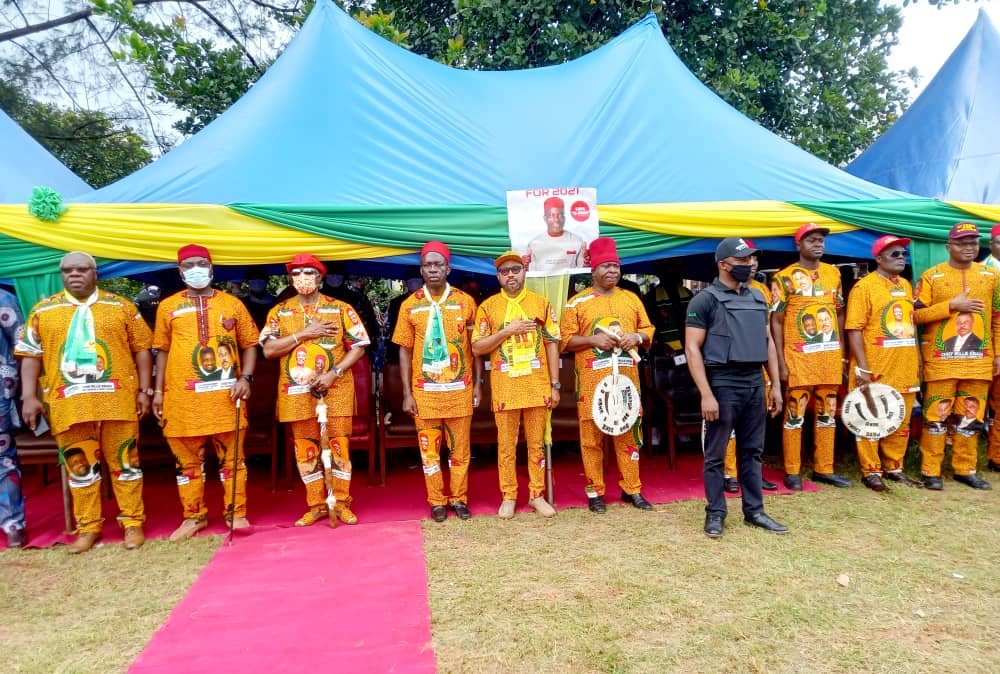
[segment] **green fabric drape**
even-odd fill
[[[16,297],[26,318],[32,307],[39,301],[55,294],[63,289],[61,273],[51,273],[17,277],[13,279]]]
[[[484,257],[495,257],[510,247],[506,207],[481,205],[411,206],[293,206],[247,203],[235,203],[228,206],[243,214],[297,230],[347,241],[418,250],[429,240],[440,240],[446,243],[454,254]],[[668,250],[693,240],[687,237],[670,236],[601,223],[600,234],[616,238],[620,257],[628,257]]]

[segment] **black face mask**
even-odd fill
[[[750,279],[752,272],[752,265],[731,265],[730,275],[739,283],[744,283]]]

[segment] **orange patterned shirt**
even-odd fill
[[[237,298],[216,289],[210,297],[192,296],[185,290],[166,298],[158,307],[152,348],[168,352],[164,375],[163,430],[164,437],[197,437],[232,431],[234,404],[230,397],[230,390],[241,374],[240,357],[243,350],[257,343],[259,333],[244,304]],[[241,414],[240,428],[246,428],[246,409]]]
[[[908,281],[900,276],[893,280],[874,272],[868,274],[854,285],[848,297],[845,330],[856,330],[861,332],[867,362],[874,378],[893,387],[902,392],[913,392],[919,390],[919,362],[914,317],[912,289]],[[853,384],[856,360],[852,357],[850,372]]]
[[[952,379],[992,380],[995,335],[1000,333],[1000,288],[997,271],[975,262],[966,270],[957,269],[945,262],[928,269],[921,276],[916,288],[915,322],[923,326],[921,340],[925,382]],[[970,313],[950,312],[949,302],[967,289],[970,298],[982,300],[985,307],[983,311]]]
[[[303,307],[297,295],[271,308],[260,336],[261,345],[268,339],[293,335],[314,320],[331,321],[340,328],[334,336],[303,341],[282,358],[278,384],[277,406],[279,422],[299,421],[315,417],[317,400],[310,392],[310,385],[315,376],[329,371],[343,359],[349,349],[364,348],[370,344],[370,339],[358,315],[351,306],[341,301],[322,295],[315,307]],[[353,373],[346,368],[324,396],[330,418],[352,417],[355,409]]]
[[[609,295],[600,295],[591,288],[586,289],[571,297],[564,308],[560,322],[561,344],[563,351],[572,335],[591,336],[598,332],[597,326],[613,329],[618,326],[623,333],[643,333],[650,343],[654,329],[639,298],[634,294],[615,287]],[[592,420],[592,396],[600,381],[612,373],[613,351],[601,351],[595,348],[588,348],[575,353],[576,394],[579,418],[585,420]],[[621,353],[618,360],[620,373],[628,377],[639,390],[640,384],[637,367],[629,354]]]
[[[474,357],[471,351],[470,334],[473,329],[476,305],[471,296],[456,288],[449,286],[448,296],[441,307],[450,365],[437,374],[424,373],[421,366],[426,329],[431,312],[431,304],[425,296],[426,289],[422,288],[409,296],[403,303],[392,341],[398,345],[410,349],[412,358],[411,385],[419,415],[426,419],[454,418],[473,414],[473,397]]]
[[[535,332],[511,338],[518,344],[503,343],[490,354],[490,384],[494,411],[540,407],[544,407],[551,396],[551,384],[544,342],[559,343],[559,328],[555,321],[554,312],[547,298],[528,290],[520,305],[525,317],[535,322]],[[502,291],[482,302],[476,313],[476,328],[472,335],[472,342],[499,332],[506,326],[507,304],[506,296]],[[530,371],[523,376],[512,376],[510,364],[519,356],[513,352],[524,348],[530,356]]]
[[[40,383],[47,415],[53,434],[63,433],[74,424],[95,421],[136,421],[136,398],[139,388],[138,374],[133,354],[150,348],[152,337],[151,331],[132,302],[123,297],[100,290],[98,298],[91,308],[94,320],[98,373],[91,375],[76,376],[60,369],[63,351],[76,306],[67,300],[64,291],[37,303],[31,311],[15,350],[17,356],[42,359]]]
[[[789,387],[823,385],[841,385],[843,376],[843,350],[836,312],[844,307],[840,271],[830,264],[820,263],[816,270],[810,270],[796,263],[776,273],[772,281],[771,295],[773,312],[784,312],[783,333],[783,356],[789,372]]]

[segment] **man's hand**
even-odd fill
[[[337,335],[339,328],[333,321],[313,321],[300,330],[296,333],[300,341],[305,341],[311,339],[315,339],[333,337]]]
[[[241,378],[236,381],[231,390],[230,396],[233,401],[238,399],[245,400],[249,399],[251,392],[251,387],[249,382]],[[155,411],[155,397],[154,399],[154,413]]]
[[[787,382],[789,378],[789,371],[786,363],[779,363],[779,373],[780,381]]]
[[[627,333],[619,338],[618,343],[621,349],[626,352],[637,348],[642,345],[642,336],[638,333]]]
[[[417,406],[414,398],[411,393],[404,393],[402,405],[402,410],[406,413],[414,417],[418,416]]]
[[[546,399],[546,407],[551,410],[555,409],[558,407],[560,400],[560,391],[557,389],[551,389],[550,393],[550,397]]]
[[[163,393],[159,391],[154,393],[152,400],[152,411],[156,419],[162,421],[163,413]]]
[[[864,385],[871,384],[873,380],[872,378],[872,374],[866,372],[859,369],[855,369],[856,384],[859,386]]]
[[[41,401],[36,396],[26,397],[23,398],[22,415],[28,426],[32,431],[36,430],[39,418],[44,412],[44,407]]]
[[[148,415],[151,410],[151,398],[145,392],[139,391],[136,396],[136,413],[138,418],[141,419]]]
[[[482,384],[477,381],[474,385],[473,390],[473,407],[477,409],[482,399],[481,389],[482,391]]]
[[[701,399],[701,409],[704,420],[710,422],[718,420],[719,416],[719,406],[715,396],[710,394],[708,395],[703,395]]]
[[[505,326],[504,330],[510,336],[527,334],[534,331],[536,326],[535,322],[527,319],[520,319],[520,318],[512,321]]]
[[[951,300],[948,305],[951,312],[978,312],[983,310],[985,306],[983,301],[978,299],[973,299],[969,297],[969,292],[967,289]]]
[[[772,418],[777,416],[783,410],[783,400],[781,388],[772,384],[769,394],[768,407],[769,413]]]
[[[995,377],[1000,376],[1000,356],[996,356],[994,360],[993,367],[993,376]]]
[[[608,351],[613,349],[619,347],[619,340],[615,337],[609,334],[602,332],[598,332],[591,336],[592,345],[602,351]]]

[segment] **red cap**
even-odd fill
[[[543,207],[546,212],[553,208],[558,208],[562,210],[565,208],[564,202],[561,198],[557,197],[550,197],[544,201]]]
[[[815,223],[809,222],[801,226],[796,232],[794,240],[797,245],[806,235],[815,232],[819,232],[825,236],[830,233],[830,229],[821,226]]]
[[[973,222],[959,222],[954,225],[950,231],[948,238],[950,240],[973,237],[979,238],[978,228]]]
[[[991,239],[996,238],[999,234],[1000,236],[1000,223],[996,223],[991,229]]]
[[[189,244],[179,249],[177,255],[178,264],[191,257],[202,257],[208,259],[211,263],[211,256],[209,251],[206,247],[196,244]]]
[[[600,237],[592,241],[589,246],[590,267],[595,268],[603,263],[612,262],[620,263],[614,239],[607,237]]]
[[[872,248],[872,256],[875,257],[879,256],[884,249],[892,245],[899,245],[905,247],[909,246],[911,242],[911,239],[892,235],[885,235],[876,240]]]
[[[444,258],[446,262],[450,264],[450,250],[445,243],[438,241],[430,241],[425,244],[421,250],[420,254],[421,260],[428,253],[432,252],[441,254]]]
[[[293,268],[310,267],[318,270],[320,274],[325,276],[327,271],[326,267],[320,260],[310,253],[302,253],[294,255],[290,262],[286,264],[286,269],[290,274]]]

